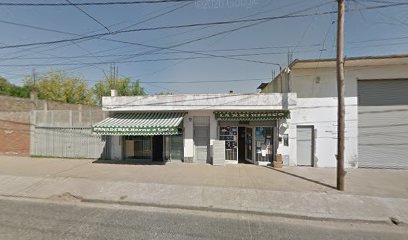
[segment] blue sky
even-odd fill
[[[304,59],[335,57],[336,14],[320,16],[309,16],[298,18],[271,20],[257,25],[177,47],[178,52],[171,50],[158,50],[133,44],[94,39],[20,48],[0,49],[0,76],[5,77],[15,84],[22,85],[23,76],[31,73],[33,66],[39,74],[51,70],[63,70],[83,77],[91,85],[103,78],[104,74],[109,72],[110,63],[117,63],[120,76],[128,76],[135,80],[139,79],[149,94],[162,92],[183,93],[215,93],[232,91],[241,93],[255,92],[258,85],[271,80],[273,71],[277,72],[279,68],[276,64],[283,66],[287,65],[287,51],[294,51],[294,58]],[[202,0],[198,0],[189,4],[183,3],[140,4],[120,6],[81,6],[82,9],[113,31],[137,24],[129,28],[141,28],[165,26],[279,16],[303,10],[301,13],[309,14],[337,10],[337,3],[333,0]],[[362,9],[346,13],[345,38],[345,56],[401,54],[408,53],[408,5],[372,10],[363,9],[369,6],[385,5],[389,2],[407,2],[402,0],[384,1],[355,0],[346,2],[349,9]],[[0,46],[67,39],[82,35],[107,32],[106,29],[73,6],[55,7],[22,7],[0,6]],[[135,32],[112,35],[103,38],[164,48],[191,40],[195,40],[228,30],[235,29],[249,23],[240,23],[227,25]],[[37,0],[19,0],[11,2],[67,2],[62,0],[45,1]],[[199,82],[201,81],[214,81],[210,83],[174,84],[161,82]],[[172,12],[148,21],[145,20],[177,8]],[[32,26],[17,26],[9,23],[16,23]],[[192,51],[207,54],[201,55],[190,53]],[[91,2],[103,2],[103,0],[87,0]],[[68,33],[57,33],[50,30],[57,30]],[[230,57],[229,58],[213,57],[213,55]],[[246,59],[251,61],[236,60],[232,58]],[[87,1],[71,0],[75,3]],[[32,27],[47,28],[41,30]],[[225,80],[241,80],[231,82]]]

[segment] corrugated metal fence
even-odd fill
[[[106,114],[101,111],[68,111],[60,110],[58,111],[33,111],[31,114],[31,155],[38,156],[77,158],[99,158],[106,159],[109,155],[109,137],[94,135],[91,132],[91,125],[104,119]]]

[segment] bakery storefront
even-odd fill
[[[134,113],[116,113],[102,121],[92,126],[93,133],[101,135],[115,136],[119,138],[123,159],[128,160],[141,160],[156,161],[181,160],[183,157],[183,119],[185,114],[182,112],[158,112],[154,113],[148,112],[144,112]]]
[[[282,106],[282,94],[187,94],[180,95],[140,96],[121,97],[115,96],[103,98],[102,110],[109,113],[109,117],[91,126],[94,134],[109,136],[109,142],[107,146],[110,160],[150,161],[177,161],[189,163],[226,164],[248,163],[265,165],[275,160],[277,154],[281,154],[287,147],[283,146],[282,141],[281,123],[289,121],[290,117],[290,111],[288,107]]]
[[[225,141],[225,158],[226,162],[235,163],[250,163],[263,165],[272,162],[275,158],[279,140],[278,127],[278,121],[281,119],[286,119],[290,117],[290,114],[288,110],[275,110],[271,111],[250,111],[232,112],[228,111],[218,112],[214,112],[215,117],[218,122],[218,134],[219,140]]]

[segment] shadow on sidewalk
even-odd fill
[[[137,160],[109,160],[99,159],[94,161],[91,163],[102,164],[109,164],[126,165],[166,165],[166,162],[151,161]]]
[[[303,180],[311,182],[317,184],[322,185],[322,186],[337,190],[336,187],[325,183],[319,182],[319,181],[308,178],[291,173],[283,171],[284,170],[279,170],[275,168],[267,166],[264,167],[267,168],[284,174],[295,177],[299,178]]]

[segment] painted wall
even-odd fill
[[[218,123],[213,114],[214,110],[240,110],[244,111],[284,109],[293,109],[296,104],[296,93],[282,94],[208,94],[176,95],[141,96],[119,97],[103,97],[103,111],[109,111],[111,115],[116,112],[135,111],[135,112],[156,111],[182,111],[187,112],[184,118],[183,124],[184,132],[184,162],[193,162],[195,149],[193,137],[194,135],[194,117],[207,116],[210,120],[210,141],[209,152],[215,140],[217,140],[218,132]],[[118,137],[112,137],[111,144],[111,159],[123,159],[122,148]]]
[[[209,117],[210,121],[210,145],[208,149],[209,152],[211,150],[210,149],[213,144],[214,140],[217,140],[217,134],[218,124],[212,111],[200,110],[202,111],[189,111],[187,115],[184,118],[184,161],[187,162],[192,162],[194,158],[194,151],[195,149],[193,137],[194,135],[194,117],[198,117],[202,116]]]
[[[291,90],[297,94],[297,105],[291,112],[291,116],[289,128],[285,133],[289,133],[289,147],[279,146],[278,152],[284,155],[289,154],[290,158],[289,165],[296,165],[297,161],[296,156],[296,125],[314,125],[315,129],[315,156],[316,166],[321,167],[336,167],[336,162],[335,155],[337,151],[337,90],[336,69],[333,67],[324,67],[319,68],[292,68],[289,76],[283,84],[287,84]],[[345,82],[346,125],[345,164],[346,167],[358,167],[358,114],[357,79],[381,79],[404,78],[408,77],[408,68],[402,64],[400,65],[353,66],[345,67]],[[262,91],[280,92],[280,82],[272,82]]]
[[[27,156],[34,154],[33,152],[35,135],[35,127],[37,123],[44,123],[43,127],[53,127],[49,123],[52,118],[46,120],[38,119],[34,123],[31,116],[33,111],[41,111],[46,112],[49,116],[53,111],[57,112],[54,116],[53,121],[56,121],[63,111],[68,112],[73,111],[83,115],[83,120],[87,122],[85,113],[90,111],[102,113],[101,108],[98,106],[71,104],[42,100],[31,98],[22,98],[7,96],[0,96],[0,154]],[[65,120],[65,116],[62,116],[61,120]],[[46,138],[49,136],[43,136]],[[53,149],[48,150],[52,151]]]
[[[120,136],[110,136],[110,143],[111,149],[110,153],[111,153],[110,159],[113,160],[122,160],[124,159],[123,150],[124,149],[123,146],[124,142],[122,138],[124,137]]]
[[[253,94],[199,94],[167,95],[137,96],[109,97],[103,97],[103,111],[117,112],[120,111],[124,112],[129,111],[190,111],[194,110],[198,111],[207,110],[263,110],[282,109],[282,106],[289,103],[283,101],[288,101],[291,105],[293,100],[291,94],[287,97],[281,95],[283,94],[259,94],[255,93]]]

